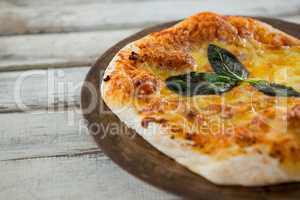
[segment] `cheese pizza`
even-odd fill
[[[153,33],[129,44],[119,51],[106,69],[101,86],[102,97],[111,110],[128,126],[132,128],[153,146],[187,168],[216,184],[254,186],[300,181],[300,44],[299,40],[274,28],[269,25],[252,18],[235,16],[224,16],[213,13],[206,12],[194,15],[167,29]]]

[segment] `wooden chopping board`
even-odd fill
[[[133,130],[126,127],[109,109],[101,99],[100,90],[100,85],[104,71],[113,57],[123,46],[148,34],[171,26],[179,21],[173,21],[145,29],[121,41],[112,47],[102,55],[92,67],[87,75],[81,94],[81,104],[83,111],[91,107],[90,112],[83,113],[88,122],[88,126],[90,133],[94,138],[96,142],[106,155],[121,167],[131,174],[144,181],[166,191],[185,197],[194,199],[213,200],[219,199],[224,200],[234,199],[241,200],[248,200],[252,199],[261,200],[283,200],[300,199],[300,183],[283,184],[274,186],[261,187],[219,186],[211,183],[199,175],[195,174],[173,160],[161,153],[149,144]],[[300,25],[275,19],[257,17],[258,19],[270,24],[277,28],[294,36],[300,39]],[[116,126],[119,131],[116,132]]]

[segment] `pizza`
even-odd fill
[[[300,41],[293,37],[267,24],[248,17],[232,16],[225,16],[208,12],[204,12],[192,16],[167,29],[150,34],[129,44],[119,51],[110,63],[105,72],[101,85],[101,94],[103,99],[108,106],[128,127],[132,128],[149,143],[163,153],[197,174],[216,184],[229,185],[257,186],[300,181]]]

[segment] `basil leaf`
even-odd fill
[[[289,87],[279,84],[274,83],[270,83],[266,81],[261,80],[259,81],[251,81],[250,84],[260,91],[267,95],[272,96],[292,97],[300,97],[300,93],[291,87]]]
[[[243,80],[247,79],[249,73],[242,63],[231,53],[228,51],[215,45],[211,44],[209,44],[208,49],[208,59],[213,69],[217,74],[230,77],[237,80]]]
[[[167,78],[165,82],[167,87],[171,90],[177,93],[185,96],[204,95],[212,95],[221,94],[231,89],[236,85],[237,85],[237,81],[233,80],[229,77],[218,75],[214,73],[204,73],[190,72],[190,73],[174,76]]]

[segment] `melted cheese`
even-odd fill
[[[165,110],[164,115],[156,112],[151,113],[151,117],[158,117],[166,119],[169,123],[181,128],[182,132],[176,132],[177,136],[184,139],[187,135],[186,134],[196,133],[192,139],[195,144],[195,149],[208,153],[213,153],[216,158],[225,158],[241,152],[233,143],[240,145],[248,145],[256,142],[258,147],[263,143],[267,144],[269,140],[279,140],[278,134],[288,135],[293,133],[287,127],[287,123],[284,119],[287,110],[300,102],[295,98],[287,98],[283,97],[277,98],[267,96],[255,89],[246,82],[221,96],[214,95],[208,96],[202,96],[184,97],[174,93],[165,87],[162,87],[158,94],[159,98],[167,101],[174,101],[183,103],[187,107],[192,108],[196,113],[200,113],[205,117],[197,116],[199,119],[189,120],[181,109],[166,106],[161,110]],[[300,91],[300,47],[288,47],[274,48],[254,43],[246,43],[242,45],[230,45],[220,42],[213,42],[216,44],[234,53],[250,72],[249,79],[262,80],[266,80],[287,85],[292,87]],[[209,43],[204,43],[198,48],[193,49],[191,53],[196,63],[195,67],[190,71],[206,72],[212,70],[208,62],[206,50]],[[142,66],[163,81],[168,77],[182,72],[167,70],[162,70],[158,68],[146,65]],[[226,114],[225,110],[227,107],[231,109],[231,113]],[[234,137],[230,135],[230,129],[233,133]],[[226,148],[226,151],[218,151]],[[242,136],[235,136],[240,133]],[[145,104],[149,106],[149,101]],[[221,110],[217,107],[221,105]],[[199,137],[196,135],[201,133]]]
[[[105,95],[110,104],[129,105],[135,109],[142,120],[142,126],[146,127],[150,122],[160,124],[162,128],[166,129],[166,134],[177,141],[182,140],[195,150],[220,160],[246,153],[248,149],[267,154],[280,162],[290,174],[300,175],[300,122],[300,98],[288,97],[270,97],[258,91],[247,83],[243,83],[220,96],[216,95],[185,97],[173,92],[166,87],[164,82],[166,78],[191,71],[206,72],[212,71],[207,58],[207,40],[234,53],[250,72],[249,79],[269,81],[290,86],[300,92],[300,47],[294,46],[300,44],[298,40],[275,30],[251,19],[236,17],[224,17],[209,13],[204,13],[186,20],[172,28],[148,36],[134,43],[136,52],[123,50],[119,54],[119,60],[115,62],[115,69],[105,87],[107,91]]]
[[[229,45],[219,42],[213,42],[217,45],[227,49],[231,52],[234,53],[250,72],[250,78],[267,80],[273,82],[285,84],[295,88],[300,88],[300,47],[280,47],[274,48],[258,44],[254,45],[250,43],[246,43],[243,47],[239,46]],[[206,51],[208,44],[204,44],[198,49],[193,50],[192,54],[197,64],[195,71],[207,71],[208,60]]]
[[[300,155],[296,152],[300,152],[300,139],[295,134],[295,129],[290,129],[286,119],[288,110],[296,105],[300,105],[300,98],[272,97],[268,96],[258,91],[247,83],[243,83],[220,96],[216,95],[186,97],[177,94],[168,89],[164,84],[164,80],[170,76],[186,73],[186,69],[181,71],[176,70],[162,69],[145,62],[141,64],[140,68],[134,73],[136,77],[145,77],[143,78],[138,78],[138,82],[158,81],[158,91],[150,96],[135,98],[133,102],[135,108],[143,118],[155,122],[167,122],[164,126],[168,129],[172,136],[184,140],[191,140],[193,144],[194,149],[203,153],[209,154],[217,159],[224,159],[228,157],[243,153],[245,148],[251,146],[258,149],[268,147],[271,155],[281,160],[285,163],[286,168],[292,173],[299,168],[292,169],[292,166],[298,166],[298,164],[293,164],[285,161],[300,162]],[[274,48],[253,42],[244,43],[237,45],[230,45],[216,40],[215,44],[224,48],[236,55],[239,60],[243,63],[250,73],[249,79],[260,80],[265,80],[290,86],[300,91],[300,47],[280,47]],[[207,49],[208,43],[204,43],[191,51],[191,54],[196,64],[188,71],[208,72],[212,71],[207,58]],[[282,144],[286,144],[286,149],[276,150],[275,144]],[[114,80],[120,80],[119,85],[128,89],[123,79],[118,79],[115,75]],[[126,94],[129,92],[117,92],[117,94]],[[293,152],[293,148],[298,149]]]

